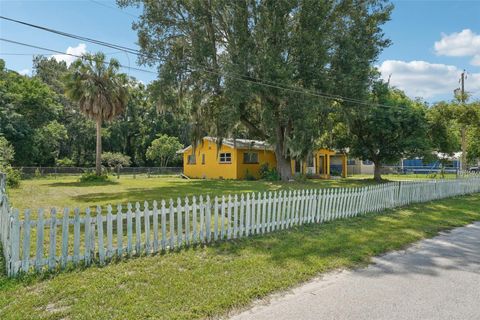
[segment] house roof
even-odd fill
[[[259,150],[274,150],[274,147],[272,145],[265,141],[246,139],[242,139],[224,138],[221,144],[235,149],[247,149],[252,150],[250,149]],[[219,138],[206,136],[202,139],[216,143]],[[193,147],[191,145],[187,147],[178,151],[177,150],[177,155],[183,153]]]

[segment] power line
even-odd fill
[[[201,71],[237,80],[244,81],[258,85],[288,91],[295,93],[304,94],[332,100],[354,103],[372,106],[373,105],[385,107],[392,107],[390,106],[367,102],[361,100],[330,94],[304,89],[300,89],[279,84],[275,82],[244,75],[240,74],[225,74],[211,69],[197,68],[197,70],[188,69],[189,72]],[[0,18],[34,28],[71,38],[96,44],[102,46],[113,48],[132,54],[139,56],[149,56],[136,49],[131,48],[94,39],[60,31],[26,22],[2,16]],[[162,62],[166,61],[157,57],[148,57],[151,59]],[[129,67],[134,70],[144,70],[142,69]]]
[[[73,38],[79,40],[84,41],[111,48],[119,50],[126,51],[132,54],[138,54],[145,55],[136,49],[131,48],[106,42],[94,39],[73,34],[45,27],[38,25],[33,24],[23,21],[2,16],[0,18],[8,21],[34,28],[44,31],[57,34],[66,37]]]
[[[0,55],[15,56],[29,56],[42,55],[46,54],[43,52],[23,53],[16,53],[4,52],[0,52]],[[120,53],[124,53],[124,51],[119,50],[117,51],[103,53],[106,55],[112,55]],[[64,52],[63,54],[65,54]]]
[[[93,60],[84,55],[77,55],[63,52],[58,50],[46,48],[21,42],[16,41],[3,38],[0,38],[0,41],[2,41],[10,43],[28,47],[46,51],[63,55],[66,55],[78,58],[80,59]],[[132,67],[125,66],[120,64],[119,66],[122,68],[134,70],[153,74],[157,74],[156,72],[144,69],[143,69]],[[108,65],[109,63],[107,62],[103,62]]]

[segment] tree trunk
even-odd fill
[[[275,149],[275,153],[277,164],[277,170],[279,174],[282,181],[288,181],[293,178],[290,159],[284,157],[285,152],[284,147],[284,136],[283,131],[280,125],[277,125],[276,136],[277,136]]]
[[[102,119],[98,118],[96,122],[96,175],[99,176],[102,174],[101,162],[102,144],[101,135],[101,131]]]
[[[381,172],[381,167],[382,167],[380,163],[375,161],[374,162],[374,180],[378,182],[382,181]]]

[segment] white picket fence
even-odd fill
[[[480,192],[480,177],[474,177],[452,180],[397,182],[354,188],[341,188],[270,192],[223,196],[219,198],[199,197],[149,203],[104,208],[98,207],[92,213],[88,207],[83,213],[77,207],[72,211],[67,208],[61,213],[52,208],[47,217],[43,209],[37,210],[35,220],[31,210],[26,210],[21,217],[19,211],[8,207],[8,200],[5,194],[5,176],[2,181],[0,223],[1,237],[8,276],[14,276],[20,272],[39,271],[66,267],[70,264],[105,264],[109,259],[156,253],[193,245],[246,237],[281,230],[308,223],[321,223],[336,219],[352,217],[370,212],[377,212],[390,208],[454,196]]]

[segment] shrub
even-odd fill
[[[16,188],[20,186],[21,175],[21,171],[13,168],[11,166],[7,165],[2,165],[4,166],[0,166],[0,172],[6,173],[7,177],[7,186],[11,188]]]
[[[264,180],[271,181],[276,181],[280,180],[280,177],[276,169],[277,168],[270,168],[268,164],[266,163],[265,163],[261,165],[259,170],[260,178]]]
[[[337,169],[332,168],[330,173],[332,177],[333,176],[341,176],[341,171]]]
[[[121,153],[113,152],[105,152],[101,154],[102,162],[112,170],[116,170],[117,176],[118,179],[120,176],[120,169],[124,167],[128,167],[131,164],[130,157]]]
[[[42,175],[42,173],[39,168],[36,168],[34,174],[35,178],[40,178]]]
[[[80,178],[80,182],[104,182],[109,181],[108,175],[105,173],[99,176],[94,172],[92,171],[87,171],[82,174]]]
[[[72,159],[68,158],[63,158],[61,159],[57,159],[56,164],[57,166],[64,167],[73,167],[74,165],[74,161]]]

